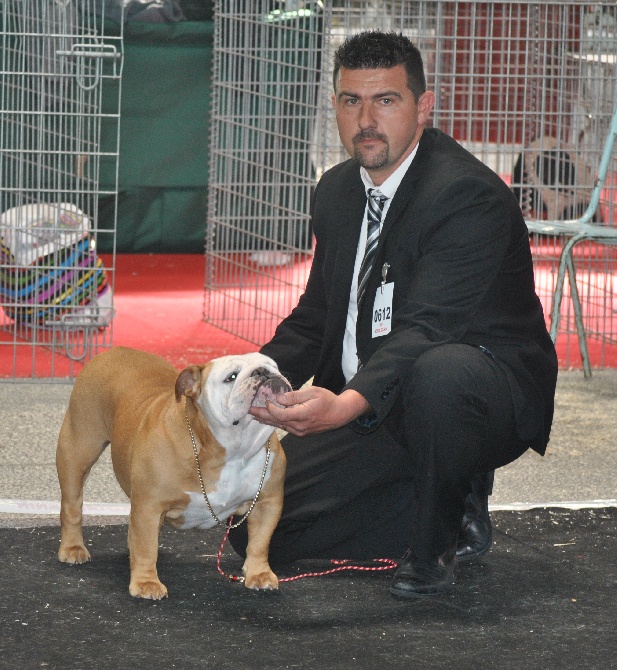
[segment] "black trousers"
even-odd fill
[[[385,421],[371,434],[359,434],[347,426],[325,433],[302,437],[288,435],[281,441],[288,460],[283,514],[271,541],[270,560],[274,566],[305,558],[352,558],[400,557],[408,547],[417,558],[432,558],[441,554],[455,542],[465,508],[465,499],[471,488],[471,479],[477,473],[491,471],[516,459],[528,448],[516,435],[509,382],[504,369],[489,353],[467,345],[456,344],[437,347],[419,358],[405,384],[399,400]],[[247,539],[246,523],[230,532],[230,543],[239,554],[244,555]]]

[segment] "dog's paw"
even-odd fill
[[[61,545],[58,554],[58,561],[75,565],[76,564],[82,564],[91,561],[91,555],[84,545],[75,545],[67,547]]]
[[[158,580],[147,580],[139,581],[135,580],[130,583],[129,590],[130,596],[147,599],[160,600],[168,596],[167,588]]]
[[[268,570],[244,576],[245,577],[244,584],[246,588],[257,590],[274,590],[278,589],[278,579],[274,573],[270,570]]]

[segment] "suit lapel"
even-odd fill
[[[334,279],[334,286],[338,287],[339,296],[346,298],[344,303],[348,302],[360,233],[366,204],[364,189],[357,173],[360,183],[352,183],[345,189],[342,201],[344,205],[340,212],[340,224],[337,229],[338,243],[336,262],[336,273]]]
[[[351,179],[341,185],[336,197],[332,196],[332,206],[338,208],[332,213],[331,221],[335,222],[328,234],[332,239],[331,244],[336,246],[336,253],[331,270],[332,274],[329,280],[329,296],[328,325],[324,346],[331,350],[332,360],[336,362],[336,367],[329,372],[337,376],[332,385],[342,387],[345,382],[340,365],[343,346],[343,335],[345,331],[350,294],[358,242],[361,229],[365,205],[364,189],[359,176],[359,167],[356,167],[357,180]]]
[[[414,183],[422,176],[424,169],[425,158],[427,155],[427,145],[430,140],[424,132],[420,140],[418,151],[400,184],[389,208],[383,225],[380,237],[380,246],[394,223],[408,206],[412,203],[415,196]]]
[[[399,186],[388,210],[385,218],[380,236],[380,245],[387,235],[393,224],[405,210],[413,199],[414,193],[412,186],[414,179],[411,165],[408,171]]]

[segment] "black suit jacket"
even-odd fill
[[[357,390],[370,402],[375,420],[364,424],[373,429],[389,414],[416,359],[428,349],[452,342],[485,348],[502,366],[509,378],[519,437],[543,454],[550,434],[557,369],[556,354],[546,328],[542,307],[536,294],[528,231],[515,197],[499,177],[447,135],[435,129],[424,130],[417,152],[390,205],[379,240],[377,255],[363,302],[359,306],[357,325],[357,351],[363,367],[346,387],[341,367],[342,345],[355,258],[366,200],[357,162],[351,159],[327,171],[317,185],[312,204],[312,223],[316,241],[315,254],[306,289],[292,313],[280,323],[272,340],[262,348],[297,387],[314,375],[314,383],[338,393],[345,387]],[[372,305],[385,262],[389,264],[387,280],[394,283],[392,332],[384,337],[371,338]]]

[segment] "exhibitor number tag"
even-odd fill
[[[394,284],[395,283],[391,282],[382,285],[377,289],[373,306],[372,333],[373,338],[386,335],[391,332],[392,305]]]

